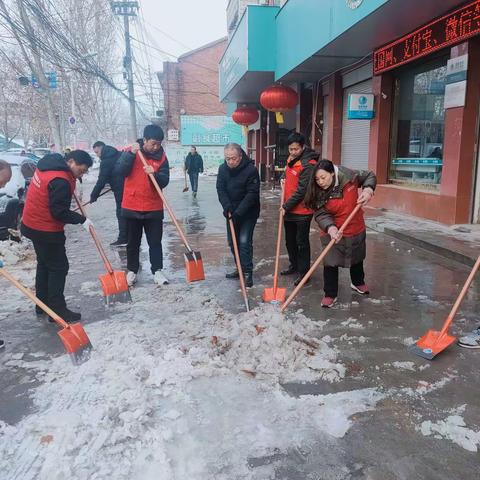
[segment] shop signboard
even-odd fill
[[[468,61],[468,54],[460,56],[448,60],[447,65],[446,84],[450,84],[466,80],[467,79]]]
[[[362,94],[349,94],[348,99],[348,119],[357,119],[362,120],[366,119],[370,120],[374,118],[374,95],[361,93]]]
[[[241,126],[235,123],[230,117],[224,116],[181,115],[181,130],[180,137],[182,145],[201,145],[222,146],[228,143],[237,143],[241,145],[245,142]]]
[[[374,51],[374,74],[377,75],[449,46],[457,44],[480,33],[480,0],[475,0],[441,17],[393,42]]]

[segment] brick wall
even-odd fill
[[[165,112],[167,129],[180,129],[180,115],[226,115],[225,106],[219,101],[218,94],[219,89],[218,80],[218,65],[227,45],[227,40],[223,39],[183,55],[175,62],[164,62],[161,84],[164,92]]]

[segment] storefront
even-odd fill
[[[374,91],[377,101],[376,119],[372,122],[370,144],[371,150],[369,164],[378,174],[380,183],[375,200],[376,205],[449,224],[468,223],[477,220],[475,201],[479,105],[480,77],[480,1],[469,2],[374,51]]]
[[[480,171],[478,161],[480,82],[480,0],[422,0],[421,9],[417,0],[389,0],[309,2],[302,0],[288,0],[281,9],[273,7],[249,7],[230,43],[221,65],[221,96],[225,101],[259,106],[259,96],[263,90],[274,83],[293,86],[299,94],[301,100],[284,125],[277,125],[272,115],[261,111],[262,127],[249,137],[249,145],[258,165],[269,168],[282,161],[283,148],[276,148],[289,130],[294,128],[306,134],[323,157],[352,168],[374,170],[379,182],[374,201],[375,206],[450,224],[478,221],[480,216]],[[353,101],[359,109],[364,107],[371,116],[353,115],[350,106]],[[302,18],[302,29],[290,28]]]

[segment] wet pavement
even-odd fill
[[[480,351],[463,350],[455,345],[431,362],[408,354],[407,345],[431,328],[439,329],[468,274],[468,267],[373,230],[368,230],[365,268],[371,295],[365,298],[351,292],[347,272],[342,270],[340,278],[339,304],[332,310],[321,309],[322,287],[321,269],[316,272],[311,283],[303,289],[289,310],[299,311],[322,327],[320,335],[333,343],[340,352],[339,359],[347,368],[346,378],[339,382],[289,383],[281,387],[292,396],[319,395],[373,387],[394,393],[379,403],[374,411],[354,415],[352,427],[344,438],[325,443],[303,446],[272,456],[248,459],[252,469],[275,461],[277,479],[420,479],[479,479],[479,457],[449,440],[422,435],[418,427],[422,422],[443,420],[462,405],[466,405],[464,417],[469,429],[480,431],[480,403],[478,396]],[[236,281],[225,279],[224,274],[234,266],[225,238],[226,225],[216,197],[214,177],[201,177],[198,197],[194,200],[190,192],[182,193],[181,180],[173,180],[166,192],[193,247],[201,251],[206,270],[205,292],[214,294],[226,311],[241,312],[244,308]],[[85,325],[111,316],[114,329],[115,317],[104,305],[100,295],[82,295],[81,285],[88,281],[94,282],[103,269],[92,243],[81,228],[69,226],[67,236],[71,270],[66,284],[70,307],[81,309]],[[7,311],[0,301],[0,332],[7,342],[7,351],[23,353],[25,361],[63,354],[53,326],[35,318],[31,304],[19,300],[16,311]],[[251,307],[261,302],[262,289],[271,285],[277,220],[278,192],[264,187],[262,214],[256,229],[254,245],[255,269],[254,286],[249,292]],[[31,410],[30,392],[38,382],[31,373],[2,365],[0,353],[0,420],[13,425]],[[179,243],[172,223],[167,219],[165,231],[165,272],[174,284],[184,282],[183,246]],[[102,240],[107,244],[115,240],[114,200],[108,194],[91,207],[89,212]],[[454,335],[474,328],[478,322],[480,288],[477,281],[471,288],[457,316],[453,329]],[[124,251],[108,249],[108,253],[116,268],[124,267]],[[312,259],[320,253],[320,244],[316,227],[311,224]],[[139,282],[151,275],[143,251],[144,267],[139,276]],[[280,279],[280,285],[291,290],[293,278]],[[283,250],[281,267],[287,266],[287,259]],[[42,352],[33,357],[27,352]]]

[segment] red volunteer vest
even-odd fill
[[[51,215],[49,204],[48,184],[55,178],[62,178],[69,181],[72,196],[76,186],[76,180],[71,173],[64,171],[56,171],[52,170],[44,171],[39,171],[38,168],[35,172],[27,192],[22,220],[23,224],[32,229],[47,232],[62,232],[64,229],[64,223],[57,220]]]
[[[159,195],[148,176],[144,171],[143,164],[138,154],[137,154],[130,174],[125,178],[123,198],[122,201],[122,208],[135,211],[147,212],[163,210],[163,203]],[[153,167],[156,173],[166,160],[165,152],[160,160],[155,160],[148,158],[144,153],[144,158],[149,165]]]
[[[304,169],[300,159],[292,166],[294,167],[289,167],[288,162],[287,163],[285,173],[285,187],[284,201],[286,202],[295,192],[297,190],[300,176]],[[295,214],[302,215],[310,215],[314,213],[313,210],[307,208],[303,200],[293,208],[290,212]],[[316,166],[316,160],[310,160],[309,163]]]
[[[332,215],[337,228],[341,227],[349,215],[354,209],[357,203],[358,197],[358,187],[355,183],[349,182],[344,186],[342,198],[332,198],[326,203],[325,207]],[[343,236],[348,237],[358,235],[366,229],[363,212],[361,209],[354,217],[344,231]]]

